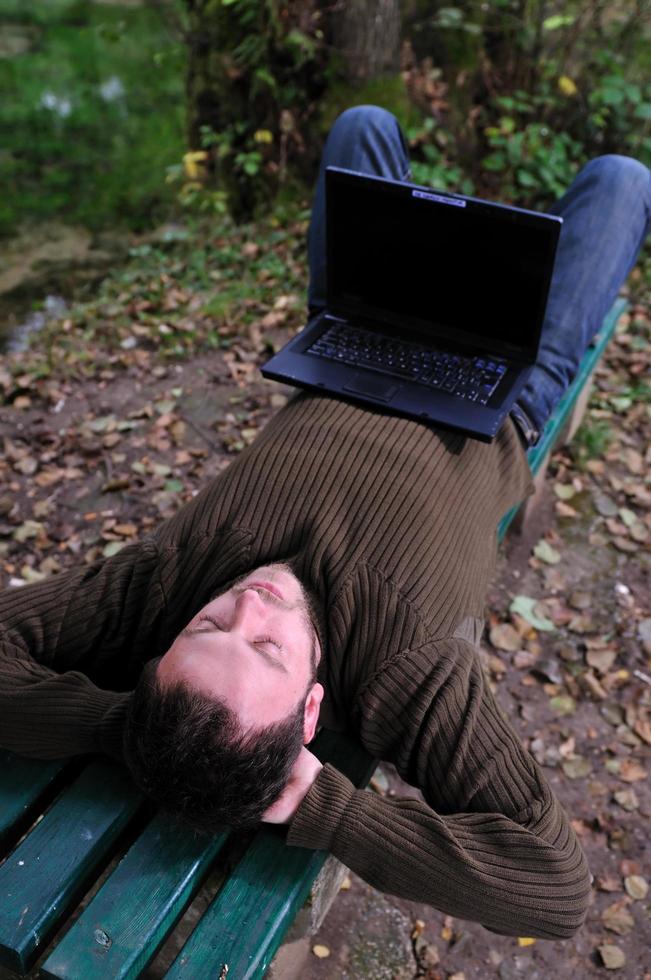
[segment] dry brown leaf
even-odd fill
[[[618,790],[613,795],[614,799],[622,808],[628,812],[634,812],[639,806],[639,801],[634,789]]]
[[[638,719],[634,724],[633,728],[636,734],[644,741],[648,744],[651,744],[651,722],[644,719]]]
[[[625,877],[624,884],[626,891],[631,898],[635,900],[643,900],[646,896],[648,892],[648,884],[645,878],[640,875],[632,875]]]
[[[622,891],[622,887],[620,878],[614,875],[605,875],[597,877],[595,884],[598,890],[608,892],[615,892]]]
[[[630,901],[628,897],[616,902],[604,910],[601,916],[602,922],[607,929],[621,935],[626,935],[631,932],[635,924],[634,920],[627,907]]]
[[[598,951],[604,966],[607,969],[618,969],[624,966],[626,962],[626,958],[624,952],[617,946],[610,944],[603,944],[598,947]]]
[[[646,779],[647,773],[643,766],[635,760],[627,758],[621,761],[619,772],[619,778],[626,782],[630,783],[640,781]]]
[[[36,473],[39,465],[38,461],[34,458],[30,456],[25,456],[14,463],[14,469],[24,475],[30,476]]]
[[[616,653],[613,649],[593,650],[586,652],[586,660],[589,665],[603,674],[607,673],[612,667],[616,658]]]
[[[503,623],[490,628],[489,638],[492,645],[497,649],[513,652],[520,650],[522,643],[520,635],[511,624]]]

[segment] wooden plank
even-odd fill
[[[108,762],[95,762],[83,770],[75,782],[60,795],[45,816],[15,849],[0,868],[0,962],[16,972],[23,973],[28,970],[72,903],[82,894],[94,872],[106,856],[115,840],[140,805],[141,800],[124,769]]]
[[[307,897],[312,884],[328,856],[326,852],[286,846],[284,831],[267,826],[259,832],[227,882],[213,902],[166,974],[166,980],[181,978],[219,977],[228,965],[228,976],[243,980],[256,980],[264,975],[288,928]],[[329,761],[359,786],[366,785],[377,763],[354,740],[344,735],[323,731],[314,746],[315,753]]]
[[[52,785],[53,782],[66,766],[65,761],[48,762],[20,757],[10,752],[0,751],[0,848],[4,847],[9,837],[18,825],[24,822],[29,813],[34,811],[39,801]]]
[[[594,343],[585,353],[576,376],[566,391],[548,422],[537,445],[528,450],[527,457],[532,473],[536,474],[553,448],[571,414],[575,404],[584,386],[588,381],[614,333],[619,319],[629,305],[625,299],[618,298],[606,316],[598,334],[594,339]],[[520,505],[517,505],[508,512],[498,526],[498,541],[502,540]]]
[[[97,893],[74,925],[41,967],[40,976],[62,980],[93,979],[130,980],[139,976],[183,913],[188,902],[199,886],[212,861],[228,838],[226,832],[211,839],[201,839],[179,827],[164,814],[157,814]]]

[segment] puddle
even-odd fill
[[[42,309],[29,313],[25,319],[13,326],[4,343],[4,351],[8,353],[20,352],[28,348],[30,336],[42,330],[48,321],[62,317],[68,308],[66,302],[62,297],[54,295],[46,295]],[[0,343],[2,338],[0,334]]]
[[[128,238],[116,235],[110,239],[105,235],[99,243],[87,229],[51,222],[37,225],[25,226],[9,241],[0,242],[0,351],[14,352],[24,350],[31,335],[43,329],[46,323],[64,315],[70,298],[84,288],[96,285],[104,276],[109,267],[128,249]]]

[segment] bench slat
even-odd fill
[[[95,977],[116,980],[133,980],[145,968],[182,914],[212,861],[229,836],[224,833],[211,840],[201,839],[175,825],[166,814],[158,814],[127,853],[70,930],[41,967],[41,977],[91,980]]]
[[[16,825],[21,822],[29,810],[33,808],[65,766],[61,761],[45,762],[38,760],[23,758],[9,752],[0,751],[0,847],[4,845],[7,838]]]
[[[107,762],[95,762],[83,770],[74,783],[59,796],[45,816],[16,848],[0,868],[0,962],[19,973],[27,971],[73,901],[81,895],[93,873],[140,804],[141,798],[135,791],[126,772],[122,768]]]
[[[201,977],[219,977],[224,966],[229,966],[228,977],[247,980],[263,977],[287,930],[309,894],[311,886],[327,858],[327,852],[286,846],[284,833],[275,828],[266,827],[259,832],[221,891],[213,902],[166,974],[166,980]],[[338,733],[322,731],[312,747],[318,756],[329,761],[348,776],[355,785],[362,786],[368,782],[377,764],[353,739]]]
[[[253,845],[231,875],[215,902],[211,905],[167,973],[166,979],[206,977],[219,978],[225,965],[229,968],[228,975],[243,980],[250,980],[263,976],[291,921],[306,899],[312,883],[327,856],[325,852],[286,847],[283,835],[265,829],[259,832]]]

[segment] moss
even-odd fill
[[[401,74],[397,73],[379,77],[363,83],[350,83],[338,82],[331,85],[322,100],[319,124],[321,132],[325,136],[340,113],[352,106],[369,104],[381,106],[394,114],[404,129],[417,124],[422,121],[422,114],[411,101]]]

